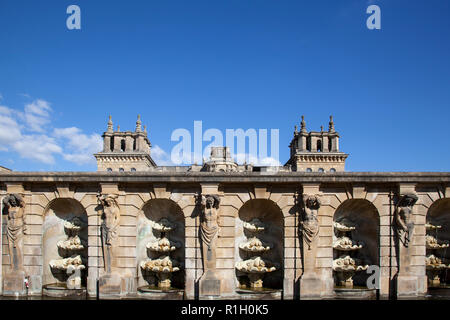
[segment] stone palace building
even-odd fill
[[[446,250],[450,237],[450,172],[346,172],[344,165],[348,155],[340,150],[338,133],[330,116],[328,131],[308,132],[303,117],[298,131],[296,126],[290,146],[290,160],[282,167],[258,167],[250,164],[238,165],[230,155],[228,148],[212,147],[211,157],[201,165],[183,166],[158,166],[151,158],[151,144],[139,117],[134,131],[114,131],[111,117],[104,135],[104,149],[96,155],[98,172],[17,172],[0,167],[0,194],[2,206],[1,269],[1,294],[5,296],[96,297],[108,299],[132,298],[145,299],[303,299],[423,297],[436,289],[445,290],[450,282],[450,250]]]

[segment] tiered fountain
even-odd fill
[[[243,225],[244,229],[254,235],[238,246],[244,252],[248,259],[246,260],[237,262],[235,266],[238,272],[238,275],[247,275],[250,283],[250,288],[247,288],[246,284],[240,282],[240,287],[238,292],[246,293],[249,292],[262,292],[267,293],[273,290],[263,287],[263,279],[266,274],[274,271],[278,268],[274,264],[262,258],[261,255],[271,249],[270,244],[263,243],[257,236],[257,234],[265,230],[265,226],[259,219],[255,218],[249,222],[244,222]]]
[[[442,271],[450,267],[444,264],[441,258],[437,257],[437,251],[440,250],[445,249],[449,247],[449,243],[439,243],[437,239],[437,231],[442,227],[438,225],[433,225],[427,222],[425,226],[427,231],[426,240],[426,248],[429,253],[426,258],[426,268],[428,280],[429,287],[438,287],[441,285],[440,280],[440,275]],[[434,232],[434,236],[429,233]]]
[[[335,255],[336,259],[333,260],[333,268],[336,278],[336,285],[335,292],[338,294],[352,294],[350,295],[358,294],[353,284],[353,277],[356,272],[365,271],[370,266],[366,265],[361,265],[359,259],[352,258],[352,252],[355,252],[363,248],[362,244],[357,243],[351,239],[351,231],[353,231],[357,228],[350,226],[347,221],[343,220],[340,222],[334,222],[334,228],[336,235],[336,239],[333,244],[333,248],[335,251]],[[365,291],[368,288],[358,288]]]
[[[67,277],[68,277],[65,283],[58,283],[46,285],[43,292],[47,295],[61,297],[59,296],[80,295],[85,294],[85,288],[82,289],[81,274],[85,267],[81,254],[85,247],[84,247],[78,234],[82,227],[82,221],[77,217],[72,218],[74,219],[64,222],[64,229],[68,238],[57,243],[60,255],[67,258],[59,259],[54,259],[49,262],[50,267],[54,273]]]
[[[155,274],[158,280],[157,286],[153,283],[147,286],[140,287],[139,290],[143,295],[151,295],[147,297],[158,299],[162,298],[179,299],[183,298],[183,290],[173,288],[171,280],[172,276],[172,273],[180,271],[181,266],[179,262],[170,257],[170,253],[181,247],[179,243],[170,241],[167,234],[175,229],[176,225],[172,223],[167,219],[164,218],[153,224],[153,229],[161,234],[158,241],[148,243],[146,247],[151,252],[160,256],[155,259],[148,259],[141,262],[140,264],[143,274]]]

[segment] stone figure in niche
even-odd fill
[[[216,267],[216,242],[218,235],[219,228],[218,221],[218,211],[220,202],[220,198],[216,195],[207,195],[205,196],[201,196],[201,208],[202,216],[201,214],[200,237],[202,242],[203,260],[204,270],[205,274],[208,270],[214,270]]]
[[[108,274],[111,273],[113,263],[114,255],[115,248],[117,247],[118,236],[120,221],[120,208],[117,201],[118,195],[108,194],[106,195],[100,195],[98,197],[103,209],[103,221],[101,225],[101,232],[103,252],[104,257],[105,269]]]
[[[311,250],[311,244],[315,239],[318,233],[319,229],[318,214],[318,210],[321,204],[320,202],[319,195],[311,195],[303,194],[304,219],[301,223],[303,238],[308,247],[308,250]]]
[[[412,234],[414,228],[414,224],[412,210],[414,205],[418,199],[417,195],[413,194],[407,194],[401,196],[399,200],[395,211],[396,227],[398,235],[399,241],[406,247],[408,247]]]
[[[23,270],[23,240],[26,229],[25,220],[25,215],[24,211],[25,203],[20,195],[16,194],[8,194],[3,200],[4,209],[8,213],[7,228],[6,228],[10,258],[11,270]]]

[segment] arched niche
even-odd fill
[[[363,199],[350,199],[343,202],[336,210],[334,216],[334,222],[338,222],[347,224],[357,228],[346,235],[354,241],[364,246],[359,250],[350,252],[351,257],[360,260],[360,265],[380,265],[379,224],[379,214],[375,206],[367,200]],[[364,271],[354,273],[353,280],[354,286],[359,286],[366,287],[367,278],[371,275]],[[348,255],[349,252],[344,252],[333,249],[333,259],[337,259],[340,255]],[[337,230],[333,228],[333,244],[337,239]]]
[[[436,201],[429,208],[427,213],[426,222],[430,224],[435,225],[441,226],[441,228],[436,230],[427,230],[427,234],[431,235],[437,239],[440,244],[445,242],[450,243],[450,198],[444,198]],[[429,254],[433,254],[439,257],[443,261],[441,262],[447,265],[450,264],[450,247],[445,249],[435,250],[427,250],[427,257]],[[450,284],[450,272],[446,270],[440,273],[441,280],[441,284]]]
[[[68,236],[64,226],[65,223],[71,221],[76,217],[81,221],[81,228],[78,234],[84,249],[78,252],[82,259],[83,264],[85,268],[82,272],[81,278],[83,287],[86,287],[86,283],[88,266],[88,220],[86,212],[84,208],[77,200],[68,198],[59,198],[50,202],[45,211],[43,223],[43,239],[42,243],[43,261],[43,285],[56,284],[64,284],[68,277],[65,272],[53,269],[49,266],[51,260],[63,259],[68,257],[57,245],[59,241],[67,240]]]
[[[140,264],[143,260],[159,258],[159,256],[168,255],[182,264],[181,270],[173,273],[171,277],[172,281],[172,287],[179,289],[184,289],[185,285],[185,223],[183,211],[174,201],[166,199],[152,199],[147,202],[140,211],[137,218],[137,263],[138,287],[157,284],[157,278],[153,275],[143,275]],[[160,239],[160,232],[153,229],[153,224],[164,218],[168,220],[172,223],[176,225],[175,229],[167,234],[168,239],[179,244],[179,248],[169,253],[161,253],[153,252],[147,249],[147,244],[155,242]]]
[[[254,199],[246,202],[239,210],[235,228],[235,262],[246,260],[254,256],[259,256],[271,262],[276,265],[277,270],[266,274],[263,279],[263,287],[273,289],[283,289],[284,265],[284,223],[283,214],[280,208],[273,201],[265,199]],[[272,249],[260,254],[254,254],[243,251],[238,245],[245,242],[253,236],[253,234],[244,229],[244,222],[249,222],[256,218],[265,224],[265,230],[256,236],[263,242],[270,245]],[[236,287],[238,288],[245,283],[249,288],[249,281],[248,276],[239,272],[236,269]]]

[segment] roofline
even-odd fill
[[[143,183],[154,182],[177,183],[289,183],[400,183],[422,183],[445,184],[450,185],[450,172],[337,172],[333,173],[329,172],[321,173],[315,172],[311,173],[303,172],[194,172],[172,172],[143,171],[139,172],[0,172],[0,183],[18,183],[22,182],[43,183],[67,182],[80,183]]]

